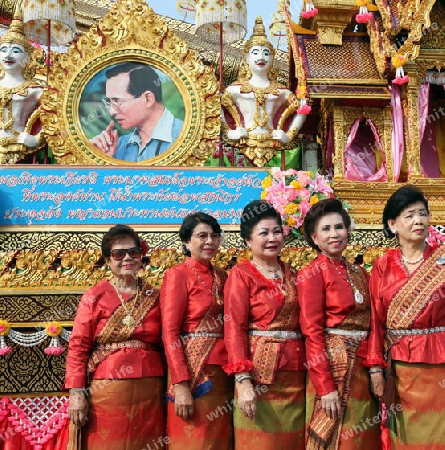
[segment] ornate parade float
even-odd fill
[[[62,390],[67,343],[81,293],[110,274],[100,254],[100,242],[105,231],[116,222],[133,225],[150,245],[143,277],[159,287],[166,269],[182,261],[177,229],[187,211],[202,209],[214,215],[226,231],[226,239],[215,264],[226,270],[248,254],[237,231],[241,210],[251,199],[285,197],[287,191],[310,187],[312,201],[329,194],[332,185],[335,195],[350,206],[356,225],[346,257],[362,261],[368,269],[392,242],[384,238],[380,227],[382,207],[391,192],[406,181],[420,186],[429,198],[433,217],[432,239],[444,240],[445,206],[445,0],[305,1],[299,24],[292,19],[299,15],[292,4],[281,0],[272,32],[288,39],[289,53],[274,50],[259,19],[246,45],[238,29],[231,43],[224,39],[245,20],[245,0],[234,1],[238,16],[234,23],[213,22],[199,27],[160,16],[141,0],[93,1],[63,2],[65,10],[50,16],[42,14],[45,2],[1,2],[0,19],[9,28],[0,45],[20,44],[26,51],[25,69],[11,76],[12,64],[2,70],[0,84],[3,113],[0,118],[1,260],[0,285],[0,448],[62,448],[66,439],[68,397]],[[177,133],[166,150],[155,149],[153,156],[129,161],[116,157],[117,147],[103,147],[96,138],[104,132],[115,137],[125,135],[126,125],[115,112],[123,106],[107,100],[106,85],[111,67],[129,64],[154,67],[163,93],[163,107],[176,119]],[[299,269],[316,256],[300,237],[302,216],[294,193],[283,206],[284,221],[292,230],[281,258]],[[249,70],[245,49],[251,45],[268,46],[274,63],[265,82]],[[50,58],[37,42],[61,44],[68,39],[65,51],[50,50]],[[203,6],[199,2],[186,2],[189,7],[204,16]],[[26,103],[25,113],[16,106],[19,99]],[[123,125],[114,131],[111,118]],[[271,102],[271,94],[280,97],[280,103]],[[33,105],[22,100],[33,96]],[[269,176],[265,167],[276,167]]]

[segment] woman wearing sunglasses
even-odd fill
[[[222,229],[214,218],[202,212],[198,212],[187,216],[184,220],[179,232],[186,258],[184,262],[166,271],[161,291],[162,332],[165,351],[169,368],[169,375],[167,417],[167,432],[170,450],[232,450],[232,437],[231,392],[228,378],[220,367],[227,363],[223,332],[224,326],[223,292],[226,275],[224,271],[212,266],[211,261],[219,249]]]
[[[81,298],[71,335],[67,359],[65,387],[70,390],[70,405],[68,410],[71,421],[69,450],[76,449],[103,450],[107,449],[122,450],[129,448],[145,448],[164,436],[163,377],[164,373],[160,347],[160,323],[159,292],[138,277],[145,245],[133,229],[125,225],[116,225],[105,234],[102,241],[102,254],[113,275],[112,280],[104,280],[88,290]]]

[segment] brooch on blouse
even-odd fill
[[[436,259],[436,262],[437,264],[443,266],[441,265],[445,265],[445,257],[440,257]]]

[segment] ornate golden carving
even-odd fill
[[[418,101],[419,89],[421,78],[418,76],[416,71],[409,71],[408,66],[407,69],[411,75],[408,83],[407,95],[408,119],[408,126],[407,131],[408,135],[408,139],[406,143],[406,154],[409,171],[409,179],[423,177],[420,165],[420,134],[418,124]]]
[[[388,181],[396,181],[394,178],[394,168],[392,152],[392,107],[384,107],[383,110],[383,125],[382,138],[386,159],[386,163],[387,177]]]
[[[422,49],[445,49],[445,8],[442,6],[440,1],[436,1],[431,11],[430,16],[430,20],[431,24],[430,28],[423,30],[422,34],[423,34],[420,45]]]
[[[387,68],[387,59],[390,54],[391,43],[386,34],[381,33],[379,21],[372,20],[368,22],[367,29],[368,34],[370,37],[370,48],[373,55],[378,70],[380,74],[384,74]]]
[[[386,33],[385,34],[389,35],[391,31],[392,24],[391,19],[391,14],[389,5],[388,4],[387,5],[385,0],[375,0],[375,3],[379,10],[382,19],[383,29],[384,29]]]
[[[195,166],[203,164],[214,149],[220,126],[220,105],[217,80],[211,68],[204,66],[195,54],[189,51],[184,41],[174,34],[143,0],[123,0],[114,4],[107,15],[82,36],[76,44],[71,46],[66,54],[60,54],[55,58],[49,79],[49,88],[44,95],[45,112],[42,119],[49,144],[59,163],[68,164],[80,163],[85,164],[128,164],[127,162],[107,156],[90,143],[84,133],[79,112],[80,97],[86,85],[93,77],[108,66],[122,62],[131,61],[149,64],[165,73],[173,82],[178,89],[184,102],[185,112],[184,125],[178,138],[166,152],[158,156],[138,163],[144,165],[182,165]]]
[[[407,4],[402,5],[401,1],[398,5],[400,17],[400,28],[410,30],[407,39],[399,49],[394,51],[403,55],[409,60],[413,61],[418,57],[420,49],[420,42],[422,38],[424,29],[429,28],[431,24],[430,19],[430,14],[433,6],[436,0],[408,0]]]
[[[351,213],[356,223],[364,227],[377,225],[381,228],[383,207],[391,194],[401,186],[400,183],[362,182],[343,180],[334,180],[334,189],[336,194],[340,199],[348,201],[352,206]],[[444,223],[445,215],[445,183],[438,183],[438,179],[426,179],[417,177],[410,180],[410,183],[414,184],[421,189],[429,200],[429,204],[432,215],[432,224],[440,224]],[[372,245],[379,245],[377,242]],[[357,240],[361,243],[361,239]]]
[[[352,17],[356,11],[356,6],[349,1],[336,1],[336,2],[320,0],[315,0],[313,3],[319,12],[314,18],[317,24],[318,32],[318,36],[321,43],[325,45],[341,45],[343,32],[346,27],[350,22]]]

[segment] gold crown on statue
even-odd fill
[[[25,34],[23,22],[23,17],[20,9],[17,8],[14,13],[14,17],[8,30],[4,36],[0,40],[0,45],[3,43],[13,43],[18,44],[24,47],[25,51],[30,54],[34,51],[34,47],[30,44],[28,39]]]
[[[261,16],[257,16],[254,27],[253,28],[253,32],[251,36],[244,46],[244,53],[249,53],[250,48],[256,46],[268,47],[271,51],[272,55],[275,55],[275,50],[272,44],[267,37],[264,25]]]

